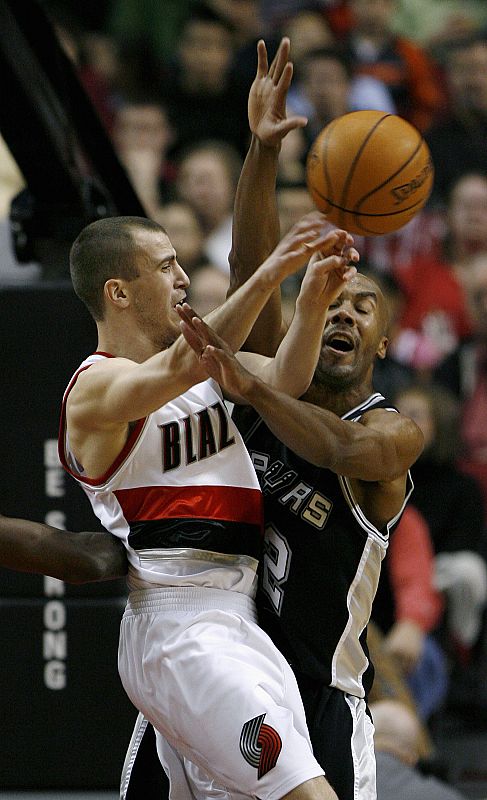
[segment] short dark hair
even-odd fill
[[[104,316],[104,306],[103,295],[105,282],[111,278],[118,277],[130,281],[140,276],[137,261],[138,248],[133,235],[136,230],[146,230],[166,234],[165,230],[157,223],[144,217],[128,216],[119,216],[100,219],[88,224],[80,233],[72,245],[70,253],[70,273],[75,292],[86,306],[96,321],[101,321]]]
[[[309,65],[318,60],[329,60],[338,62],[343,68],[349,80],[353,75],[353,66],[349,52],[340,44],[319,47],[311,49],[304,54],[299,65],[299,76],[301,77],[303,73]]]

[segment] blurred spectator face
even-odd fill
[[[351,0],[350,5],[352,12],[356,30],[365,35],[369,34],[374,35],[387,33],[390,29],[391,20],[395,7],[395,0]]]
[[[478,42],[462,49],[457,49],[451,53],[447,67],[447,72],[453,100],[458,105],[487,113],[487,42]]]
[[[395,404],[399,412],[412,419],[422,431],[424,438],[424,450],[433,442],[435,435],[435,425],[433,411],[428,397],[419,390],[415,389],[411,389],[404,392],[396,397]]]
[[[283,35],[288,36],[291,42],[291,57],[297,64],[303,56],[303,55],[310,51],[318,48],[332,46],[334,42],[334,38],[325,19],[320,13],[311,11],[301,11],[292,16],[283,27]]]
[[[233,55],[233,43],[231,34],[225,27],[217,22],[197,20],[192,20],[186,26],[179,49],[179,59],[183,69],[183,74],[182,78],[187,88],[217,92],[225,86],[230,65]]]
[[[315,58],[311,57],[304,63],[303,70],[302,87],[308,99],[315,110],[317,118],[324,123],[346,113],[348,109],[348,97],[350,84],[346,69],[339,61],[333,58],[320,56]]]
[[[179,170],[177,182],[178,195],[191,205],[205,225],[211,229],[232,212],[235,189],[235,185],[224,158],[216,152],[202,150],[194,152],[182,160]]]
[[[97,32],[89,32],[83,37],[82,48],[84,62],[93,69],[110,85],[114,83],[118,76],[119,66],[119,60],[117,48],[115,41],[110,37]]]
[[[228,277],[215,267],[208,266],[197,270],[192,279],[190,289],[190,297],[191,303],[200,316],[204,316],[211,311],[222,304],[225,301],[228,288]]]
[[[476,257],[471,266],[471,278],[469,286],[469,304],[470,310],[475,326],[477,336],[484,341],[487,341],[487,255],[484,255]]]
[[[164,227],[178,255],[178,260],[185,270],[191,271],[192,267],[202,260],[202,250],[204,239],[202,228],[192,208],[187,203],[173,202],[160,207],[156,221]]]
[[[150,150],[156,153],[165,153],[172,141],[173,135],[164,109],[156,104],[127,104],[118,110],[115,117],[113,131],[113,138],[115,146],[120,153],[129,150]]]
[[[457,242],[465,248],[467,252],[477,252],[484,249],[487,251],[487,178],[480,175],[466,175],[458,181],[452,191],[448,212],[449,226],[453,240]]]
[[[278,208],[281,231],[281,236],[285,235],[296,222],[305,214],[311,211],[315,208],[312,200],[305,185],[286,188],[282,187],[278,189],[277,196]]]

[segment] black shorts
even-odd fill
[[[373,750],[373,733],[371,717],[365,702],[295,672],[305,710],[308,728],[315,757],[324,770],[327,779],[341,800],[354,800],[358,797],[372,796],[375,791],[375,758]],[[363,788],[357,793],[357,788],[360,784]],[[357,774],[360,768],[363,774]]]

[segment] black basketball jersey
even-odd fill
[[[234,413],[258,476],[264,496],[265,538],[258,599],[259,621],[297,672],[356,696],[366,697],[373,680],[373,668],[369,661],[366,643],[366,629],[390,533],[400,518],[402,511],[382,530],[378,530],[365,516],[355,499],[349,480],[326,469],[317,467],[297,456],[277,439],[253,409],[236,409]],[[397,412],[380,394],[376,393],[341,418],[356,422],[368,410],[382,408]],[[412,489],[412,481],[408,474],[408,484],[403,509]]]

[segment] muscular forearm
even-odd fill
[[[10,569],[23,572],[48,575],[70,583],[81,583],[111,579],[124,576],[127,571],[126,555],[122,543],[109,534],[92,532],[71,533],[37,522],[0,516],[0,566]]]
[[[280,147],[267,147],[262,145],[254,135],[240,177],[235,199],[232,244],[230,256],[230,285],[229,294],[233,294],[266,258],[273,250],[280,238],[280,228],[275,188]],[[282,327],[280,288],[270,297],[245,344],[245,349],[271,356],[275,353],[283,332]]]
[[[365,481],[391,481],[405,473],[409,465],[406,455],[398,455],[397,436],[386,436],[359,423],[345,421],[332,412],[300,400],[296,400],[270,387],[256,379],[246,391],[245,400],[256,409],[274,435],[299,456],[320,467],[327,468],[338,474]]]

